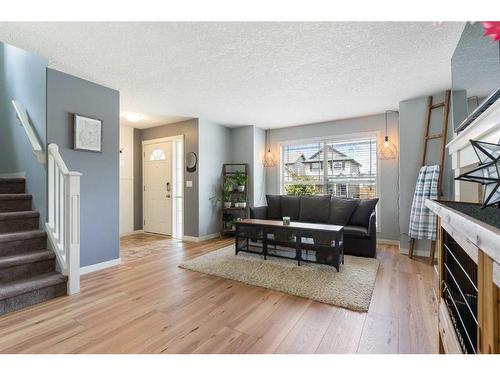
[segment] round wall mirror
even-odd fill
[[[186,155],[186,170],[191,173],[196,171],[197,161],[197,157],[196,153],[192,152],[188,152]]]

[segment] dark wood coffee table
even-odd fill
[[[235,252],[245,252],[263,255],[266,260],[270,256],[297,260],[298,264],[302,262],[308,262],[326,264],[333,266],[340,272],[340,264],[344,264],[343,239],[344,227],[335,225],[292,222],[288,225],[283,225],[282,221],[277,220],[245,219],[236,223],[235,242]],[[314,259],[309,256],[309,252],[313,253]]]

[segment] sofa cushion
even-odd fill
[[[357,226],[361,226],[368,227],[369,225],[369,219],[372,212],[373,212],[378,201],[378,197],[373,199],[358,199],[358,205],[356,209],[350,219],[349,225]]]
[[[300,196],[300,212],[299,217],[300,221],[313,223],[316,222],[328,222],[330,210],[330,195],[317,195],[313,196]]]
[[[357,226],[349,225],[344,227],[344,237],[355,238],[367,238],[369,237],[369,233],[367,228],[363,226]]]
[[[281,197],[281,213],[283,217],[288,216],[291,220],[295,221],[299,219],[300,209],[300,196],[285,195]]]
[[[267,215],[268,219],[280,219],[282,218],[281,209],[281,196],[279,195],[266,195],[267,207]]]
[[[329,223],[331,224],[344,226],[348,224],[351,217],[357,207],[359,202],[354,199],[345,198],[331,197],[330,208]]]

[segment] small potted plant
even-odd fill
[[[223,201],[224,207],[225,208],[230,208],[232,205],[232,194],[234,182],[233,178],[231,177],[226,176],[224,180],[222,197],[218,196],[210,197],[212,198],[209,199],[214,201],[219,202]]]
[[[234,183],[233,178],[226,176],[224,180],[223,191],[224,207],[226,208],[230,208],[232,204],[231,199],[232,198],[231,193],[232,192]]]
[[[235,217],[233,215],[229,214],[224,214],[223,219],[225,227],[225,229],[232,229],[232,228],[234,224]]]
[[[246,204],[247,204],[244,198],[240,196],[239,201],[237,204],[238,206],[236,207],[242,208],[246,208]]]
[[[240,171],[236,171],[234,178],[234,180],[238,188],[239,193],[240,192],[244,192],[245,190],[245,186],[247,178],[245,173],[244,175],[244,173]]]

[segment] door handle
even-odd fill
[[[167,182],[166,184],[166,188],[169,193],[171,191],[170,182]]]

